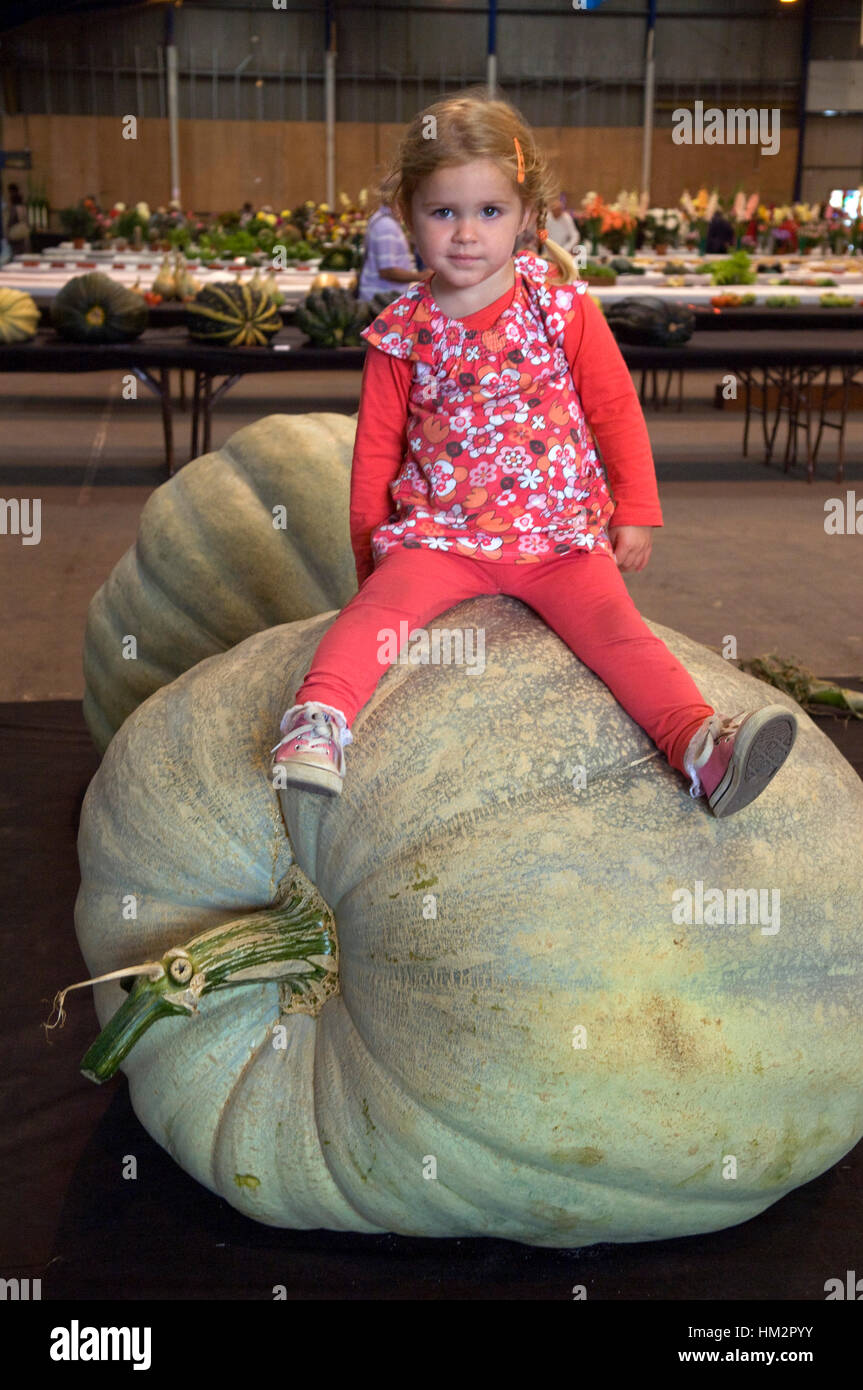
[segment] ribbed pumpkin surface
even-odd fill
[[[863,791],[852,769],[795,703],[675,632],[650,624],[688,668],[712,704],[730,710],[777,701],[797,710],[801,728],[790,760],[756,803],[728,820],[715,820],[600,681],[518,600],[494,596],[462,604],[431,626],[479,626],[485,631],[485,674],[454,666],[392,666],[355,722],[343,794],[334,801],[293,790],[281,794],[289,840],[266,769],[276,724],[333,615],[272,629],[194,668],[139,707],[114,739],[84,801],[79,844],[82,878],[75,923],[91,974],[153,959],[206,928],[272,904],[294,857],[336,914],[342,990],[316,1016],[280,1013],[279,986],[255,983],[203,997],[198,1017],[155,1023],[124,1063],[137,1116],[183,1168],[248,1216],[274,1225],[439,1236],[491,1235],[549,1247],[649,1240],[716,1230],[747,1220],[838,1161],[863,1135],[863,888]],[[700,880],[709,887],[780,891],[781,930],[766,936],[758,925],[675,925],[672,894]],[[126,996],[116,983],[95,990],[103,1024]],[[137,895],[137,921],[122,920],[121,894]],[[287,1050],[272,1046],[279,1019],[287,1029]],[[587,785],[573,789],[579,764]]]
[[[133,340],[147,328],[149,320],[148,306],[140,296],[101,272],[89,272],[69,280],[58,292],[51,304],[50,312],[52,324],[61,336],[72,341],[103,343],[115,343]]]
[[[280,311],[265,288],[244,283],[229,282],[207,286],[199,291],[189,306],[186,319],[190,335],[194,340],[233,347],[244,346],[268,346],[274,335],[283,327]]]
[[[267,417],[233,435],[222,449],[191,462],[152,494],[142,512],[137,539],[93,598],[88,609],[84,651],[84,716],[100,752],[129,713],[154,691],[200,660],[230,647],[263,628],[343,607],[357,590],[348,526],[350,469],[357,418],[334,413]],[[124,657],[124,637],[136,637],[136,659]],[[286,528],[274,528],[274,508],[285,507]]]
[[[35,337],[39,326],[40,318],[40,311],[34,300],[29,294],[4,286],[0,291],[0,343],[11,344],[27,341]]]
[[[629,344],[671,346],[688,341],[695,329],[695,314],[689,306],[677,302],[664,300],[657,296],[637,296],[609,302],[606,308],[606,319],[619,341]]]
[[[339,288],[327,287],[311,293],[295,307],[294,322],[316,346],[327,347],[362,346],[361,332],[370,321],[371,310],[367,302],[358,300],[346,290]]]

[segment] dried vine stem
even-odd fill
[[[143,1033],[161,1017],[196,1014],[200,997],[215,990],[278,981],[282,1011],[318,1013],[328,998],[338,990],[338,956],[333,913],[310,882],[295,865],[288,875],[277,905],[209,929],[181,946],[170,947],[158,961],[120,969],[62,990],[54,1000],[59,1022],[64,1019],[63,1000],[70,989],[135,975],[140,977],[85,1056],[80,1070],[97,1084],[111,1077]]]

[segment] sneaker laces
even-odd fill
[[[280,727],[283,737],[270,751],[274,753],[286,742],[302,737],[309,747],[321,747],[334,740],[343,751],[354,739],[346,724],[344,715],[333,707],[309,702],[290,707],[281,720]],[[299,718],[303,711],[307,711],[305,718]]]
[[[699,778],[697,769],[705,765],[719,740],[734,734],[751,711],[743,711],[735,715],[721,715],[715,712],[707,718],[694,735],[684,756],[684,766],[691,780],[690,795],[694,798],[704,795],[704,789]]]
[[[736,732],[744,721],[752,711],[743,711],[736,715],[732,716],[721,716],[721,728],[715,737],[722,738]]]

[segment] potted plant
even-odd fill
[[[667,209],[659,207],[647,209],[644,226],[645,240],[652,245],[656,254],[664,256],[671,245],[675,242],[680,229],[681,218],[679,213],[674,209]]]
[[[79,249],[84,247],[86,240],[94,235],[96,228],[96,219],[89,204],[92,200],[82,200],[75,206],[60,210],[59,217],[62,229],[72,237],[74,246]]]

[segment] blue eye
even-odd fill
[[[451,209],[444,207],[436,209],[431,216],[437,217],[438,213],[451,211]],[[496,205],[487,205],[483,210],[484,211],[491,209],[495,214],[501,211]]]

